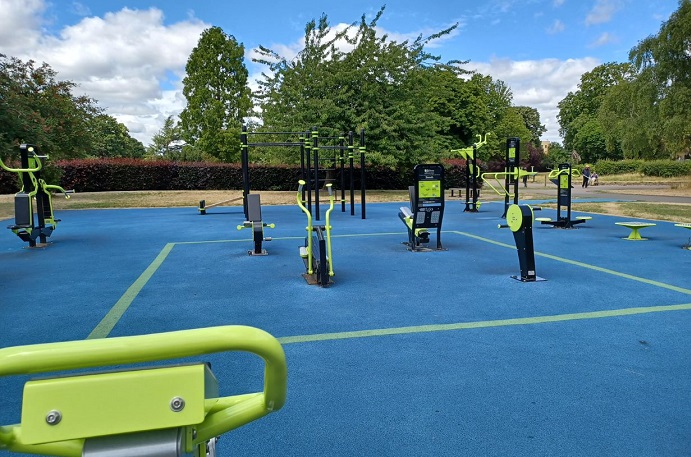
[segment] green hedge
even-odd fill
[[[596,171],[599,175],[612,175],[628,173],[639,173],[645,176],[668,177],[679,177],[691,174],[691,161],[655,160],[657,161],[631,160],[624,160],[620,161],[599,161],[591,168]],[[582,165],[578,167],[582,171]]]

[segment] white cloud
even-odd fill
[[[539,110],[541,122],[545,125],[547,132],[543,135],[543,139],[560,142],[559,127],[557,119],[558,109],[557,105],[569,92],[576,90],[582,74],[591,70],[601,63],[597,59],[591,58],[561,60],[557,59],[551,59],[516,61],[504,59],[492,59],[488,62],[472,62],[466,65],[466,69],[473,69],[490,76],[496,80],[502,80],[509,86],[513,94],[513,103],[517,106],[529,106]]]
[[[72,26],[66,27],[54,36],[41,34],[40,19],[46,7],[42,0],[4,0],[3,14],[0,18],[0,30],[8,30],[2,23],[23,24],[27,28],[18,32],[16,26],[7,36],[0,31],[0,48],[6,54],[22,59],[48,63],[57,73],[58,78],[72,81],[78,85],[72,90],[75,95],[85,94],[97,100],[100,107],[127,126],[133,136],[147,145],[151,137],[160,130],[166,116],[178,114],[186,105],[179,92],[166,92],[161,87],[171,74],[181,79],[189,54],[198,41],[201,32],[210,26],[194,18],[165,26],[163,13],[159,9],[135,10],[126,8],[114,13],[108,13],[103,17],[87,17]],[[17,33],[23,40],[14,39]]]
[[[599,47],[617,41],[615,36],[607,32],[604,32],[593,42],[588,46],[592,48],[597,47]]]
[[[561,21],[557,19],[547,28],[547,33],[553,35],[553,34],[557,34],[563,32],[565,29],[565,24]]]
[[[586,17],[585,22],[587,26],[609,22],[612,18],[614,14],[622,8],[621,0],[597,0],[595,4]]]

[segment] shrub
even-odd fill
[[[677,177],[691,174],[691,161],[656,160],[642,163],[639,171],[646,176],[669,177]]]

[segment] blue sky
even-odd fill
[[[244,44],[248,57],[246,64],[251,75],[257,76],[263,69],[249,60],[254,48],[261,44],[290,57],[301,49],[305,23],[325,13],[334,27],[352,23],[364,14],[370,19],[384,3],[357,0],[338,2],[307,0],[272,2],[127,0],[0,0],[0,53],[28,60],[45,61],[58,72],[58,76],[76,82],[80,91],[95,98],[109,113],[128,126],[132,135],[147,145],[168,115],[177,115],[184,106],[181,85],[186,60],[204,28],[218,26]],[[543,139],[559,141],[556,104],[570,91],[575,90],[581,75],[603,62],[627,62],[630,49],[647,36],[658,32],[660,26],[678,7],[677,0],[486,0],[429,1],[397,0],[387,2],[384,15],[378,24],[381,32],[400,40],[434,33],[458,23],[459,27],[450,36],[432,43],[428,50],[446,60],[470,60],[468,67],[506,82],[512,90],[515,104],[536,107],[548,129]]]

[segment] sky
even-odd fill
[[[72,95],[89,95],[107,113],[127,126],[131,135],[147,146],[169,116],[177,116],[185,106],[182,83],[186,61],[204,29],[216,26],[245,46],[245,64],[254,82],[266,69],[250,60],[260,44],[290,59],[303,48],[305,24],[325,14],[334,30],[365,18],[370,19],[385,5],[385,12],[378,24],[379,31],[398,41],[431,35],[458,23],[457,28],[450,34],[429,44],[427,50],[443,60],[470,60],[466,67],[505,82],[513,92],[513,105],[536,107],[547,130],[542,139],[560,142],[557,104],[571,91],[576,91],[581,75],[606,62],[627,62],[629,51],[641,40],[658,33],[661,25],[679,7],[678,0],[384,0],[379,3],[361,0],[335,2],[312,0],[238,2],[233,0],[0,0],[0,54],[50,65],[60,79],[77,83]]]

